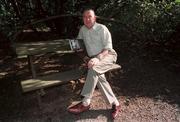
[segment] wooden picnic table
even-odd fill
[[[71,49],[68,39],[60,39],[58,40],[45,41],[35,42],[26,42],[16,43],[15,48],[16,48],[17,58],[27,58],[28,60],[29,69],[32,74],[32,78],[30,79],[25,80],[21,81],[21,84],[23,92],[27,92],[35,90],[38,91],[38,100],[39,104],[41,104],[41,100],[39,94],[44,94],[44,90],[43,89],[48,87],[56,85],[73,80],[75,80],[83,76],[84,72],[81,70],[79,68],[63,72],[51,74],[52,75],[43,76],[39,77],[36,72],[35,67],[33,62],[33,58],[35,55],[39,55],[49,53],[67,54],[68,53],[75,53],[75,51]]]
[[[51,52],[60,53],[72,53],[75,51],[71,50],[68,39],[60,39],[58,40],[45,41],[35,42],[22,42],[16,43],[15,48],[16,46],[16,52],[19,58],[33,55],[43,54]]]
[[[45,54],[51,52],[57,53],[60,54],[70,53],[74,53],[74,51],[70,49],[69,41],[66,39],[61,39],[57,40],[46,41],[34,42],[28,42],[20,43],[16,43],[15,48],[16,46],[16,51],[18,58],[22,58],[27,57],[28,59],[28,64],[33,78],[36,78],[36,73],[33,63],[33,57],[36,55]]]

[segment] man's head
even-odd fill
[[[83,14],[83,21],[85,26],[90,29],[90,27],[91,29],[96,21],[96,18],[95,13],[92,9],[88,9],[84,11]]]

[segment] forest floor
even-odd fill
[[[116,71],[110,81],[112,88],[119,100],[121,105],[121,111],[117,118],[113,121],[120,122],[180,122],[180,65],[177,59],[160,54],[142,55],[126,54],[128,53],[119,55],[118,63],[122,65],[122,69],[120,71]],[[62,121],[67,122],[71,122],[75,121],[80,122],[88,122],[92,121],[97,122],[106,122],[112,121],[110,115],[110,110],[111,106],[106,104],[101,94],[97,88],[94,94],[90,110],[79,115],[74,115],[67,112],[67,107],[75,101],[81,100],[79,95],[83,85],[83,83],[68,82],[69,83],[45,89],[46,94],[42,98],[42,109],[39,109],[38,102],[36,96],[36,92],[23,93],[20,84],[20,80],[29,78],[30,76],[26,59],[18,59],[4,58],[0,60],[0,122],[57,122]],[[37,56],[35,59],[36,68],[39,75],[44,75],[55,72],[59,72],[65,69],[73,68],[73,63],[71,58],[66,61],[62,61],[62,57],[56,54],[49,54],[45,56]]]

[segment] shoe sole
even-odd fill
[[[91,108],[89,106],[89,108],[81,112],[77,112],[67,111],[70,113],[77,115],[87,111]]]

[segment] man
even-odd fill
[[[78,39],[83,39],[88,55],[90,59],[87,64],[88,68],[88,72],[85,83],[81,92],[81,95],[84,96],[84,97],[81,102],[76,105],[69,108],[68,111],[75,114],[78,114],[87,110],[89,110],[90,106],[91,99],[96,86],[97,85],[104,97],[107,102],[112,105],[112,112],[111,114],[113,119],[116,117],[120,109],[120,107],[119,103],[112,90],[108,82],[105,77],[104,73],[112,68],[112,64],[116,62],[117,56],[116,52],[113,50],[112,45],[112,40],[111,35],[109,31],[105,25],[100,24],[96,22],[96,17],[94,12],[92,9],[88,9],[83,12],[83,20],[84,24],[81,28],[78,35]]]

